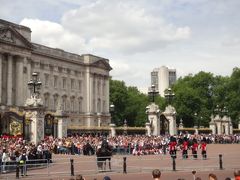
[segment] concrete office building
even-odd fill
[[[164,97],[164,91],[170,86],[176,82],[176,77],[177,79],[176,73],[176,69],[169,69],[169,68],[165,66],[161,66],[160,68],[155,68],[151,73],[151,84],[155,86],[161,96]]]

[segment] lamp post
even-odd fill
[[[124,123],[123,127],[124,125],[124,135],[127,135],[127,120],[125,118]]]
[[[152,97],[152,101],[154,104],[155,100],[155,97],[159,92],[156,88],[154,84],[153,84],[150,89],[148,93],[150,97],[151,95]]]
[[[198,127],[198,115],[195,111],[194,115],[195,119],[194,126],[197,127]]]
[[[175,94],[173,93],[171,88],[169,88],[165,91],[164,95],[168,102],[168,105],[170,105],[173,98],[174,98]]]
[[[112,120],[113,114],[115,109],[115,105],[113,104],[111,104],[109,108],[109,111],[111,116],[110,123],[112,124],[113,123]]]
[[[40,90],[42,84],[40,80],[39,78],[38,80],[38,73],[34,72],[33,74],[32,72],[32,79],[28,82],[28,86],[31,92],[31,97],[32,97],[36,98],[39,94],[39,90]]]

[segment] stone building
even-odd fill
[[[31,42],[31,29],[27,27],[16,24],[0,19],[0,83],[1,125],[0,127],[1,133],[9,133],[10,122],[19,121],[19,116],[23,115],[19,112],[24,112],[23,107],[27,98],[31,95],[27,85],[31,78],[32,72],[37,72],[42,83],[40,95],[46,109],[45,112],[53,116],[59,103],[62,105],[62,109],[67,115],[67,124],[68,130],[72,129],[77,130],[83,127],[90,128],[106,126],[110,123],[109,104],[109,73],[112,68],[109,64],[109,60],[104,58],[89,54],[78,55],[59,49],[49,47]],[[4,113],[13,110],[18,114],[10,117],[5,116]]]

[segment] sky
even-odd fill
[[[52,47],[79,54],[92,54],[109,59],[111,65],[113,69],[110,74],[114,80],[121,80],[125,82],[127,86],[135,86],[141,91],[146,92],[151,85],[151,81],[150,74],[153,69],[163,66],[176,69],[178,78],[183,77],[189,74],[195,74],[201,71],[210,72],[216,75],[229,76],[232,72],[232,68],[240,66],[240,0],[0,0],[0,19],[7,20],[19,24],[30,27],[32,31],[32,42]]]

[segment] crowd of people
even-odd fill
[[[187,133],[174,136],[167,135],[163,136],[130,135],[119,135],[114,137],[96,136],[89,134],[80,135],[76,134],[62,138],[54,138],[51,136],[47,137],[37,144],[34,144],[26,141],[20,137],[15,138],[1,137],[0,140],[0,158],[3,172],[6,170],[4,165],[9,164],[12,162],[21,161],[23,156],[25,161],[31,161],[32,162],[44,159],[48,162],[51,162],[52,153],[59,154],[94,155],[101,146],[104,139],[110,145],[115,153],[127,153],[135,155],[164,154],[170,153],[172,157],[176,156],[176,151],[182,151],[183,158],[188,158],[188,150],[192,149],[192,155],[197,159],[197,149],[200,147],[202,151],[203,158],[206,158],[206,145],[210,143],[240,143],[240,135],[206,135],[202,134],[196,135],[192,135]]]

